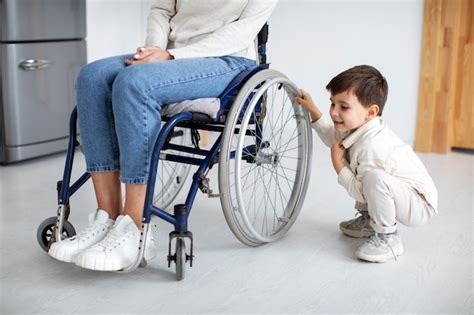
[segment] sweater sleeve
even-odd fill
[[[335,130],[334,126],[327,120],[322,116],[316,121],[311,124],[312,127],[316,132],[322,141],[329,147],[330,147],[335,143],[337,139],[341,138],[343,135]]]
[[[278,0],[249,0],[247,5],[238,20],[228,24],[219,29],[208,36],[197,42],[186,46],[168,50],[170,54],[174,56],[174,59],[200,57],[212,57],[229,55],[243,50],[251,46],[254,40],[261,28],[269,18]]]
[[[163,49],[166,49],[168,43],[168,39],[170,32],[170,21],[171,17],[175,15],[175,0],[159,0],[153,3],[151,7],[147,22],[147,29],[146,27],[147,34],[146,38],[145,45],[150,46],[158,46]]]
[[[349,167],[345,166],[340,170],[338,177],[338,183],[342,185],[347,191],[351,197],[360,202],[366,203],[365,199],[361,192],[362,184],[356,177]]]

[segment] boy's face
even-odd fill
[[[335,95],[331,95],[331,105],[329,113],[334,124],[335,129],[340,132],[351,131],[356,129],[363,125],[366,122],[374,117],[378,115],[378,105],[372,105],[367,108],[362,105],[355,94],[350,91],[346,91]]]

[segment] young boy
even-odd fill
[[[424,225],[437,210],[438,196],[436,187],[424,166],[410,146],[406,144],[387,127],[381,115],[387,98],[388,86],[386,80],[376,68],[365,65],[359,65],[340,73],[329,82],[326,88],[331,94],[331,105],[329,113],[333,124],[323,119],[322,114],[307,92],[302,89],[302,97],[296,97],[296,101],[310,113],[313,128],[325,144],[331,147],[331,160],[338,177],[338,181],[356,201],[356,208],[361,214],[358,218],[340,223],[340,229],[346,235],[359,238],[371,237],[357,249],[355,254],[359,259],[371,262],[384,262],[403,254],[403,247],[400,237],[397,233],[397,222],[410,226]]]

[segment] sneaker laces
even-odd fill
[[[97,232],[97,235],[102,228],[103,228],[107,229],[106,224],[103,224],[94,222],[86,227],[84,230],[77,234],[76,238],[79,240],[89,239],[91,237],[91,233],[94,237]]]
[[[110,250],[111,248],[121,244],[120,242],[123,241],[127,241],[125,240],[129,237],[126,236],[130,234],[129,232],[124,232],[126,233],[120,232],[115,229],[111,229],[110,231],[103,240],[98,243],[97,242],[97,246],[101,246],[102,247],[106,250]],[[150,229],[148,233],[150,236],[149,243],[148,241],[147,246],[151,246],[154,245],[154,237],[153,237],[151,229]],[[156,228],[156,224],[152,224],[152,227]]]
[[[124,234],[121,233],[114,229],[112,229],[103,240],[98,243],[97,246],[103,247],[105,250],[109,250],[117,245],[120,245],[120,241],[122,237],[124,242],[125,241]]]
[[[369,244],[373,245],[377,247],[386,246],[390,249],[395,260],[396,261],[397,261],[397,257],[392,247],[387,240],[387,238],[386,234],[380,233],[374,233],[369,239],[367,242]]]

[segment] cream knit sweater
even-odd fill
[[[226,55],[239,56],[255,60],[256,56],[254,40],[260,29],[268,19],[278,0],[157,0],[152,5],[148,19],[146,45],[155,46],[166,48],[175,59],[184,58],[222,56]]]

